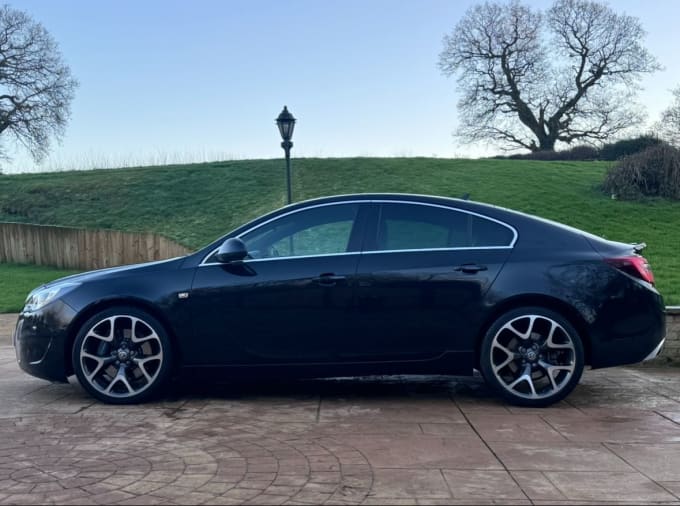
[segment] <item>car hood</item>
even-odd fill
[[[64,282],[82,283],[91,281],[130,275],[146,272],[177,269],[182,263],[185,257],[172,258],[172,259],[136,264],[127,265],[116,267],[89,271],[57,279],[39,287],[40,288],[47,287]]]

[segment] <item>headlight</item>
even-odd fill
[[[58,297],[79,286],[79,283],[65,282],[45,287],[36,289],[29,294],[26,300],[24,308],[24,312],[33,312],[42,308],[54,300]]]

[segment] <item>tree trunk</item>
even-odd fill
[[[554,151],[555,147],[556,139],[551,137],[546,136],[545,138],[540,139],[540,142],[538,151]]]
[[[534,146],[533,152],[554,151],[557,138],[557,136],[552,133],[550,128],[547,128],[548,132],[546,133],[546,129],[544,125],[540,125],[539,127],[533,130],[534,133],[538,142],[537,146],[534,140],[533,146]]]

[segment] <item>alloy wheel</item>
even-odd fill
[[[79,350],[79,359],[84,378],[92,388],[107,397],[122,399],[139,395],[153,385],[161,373],[164,358],[163,343],[158,333],[151,324],[136,316],[122,314],[110,316],[100,320],[87,330]]]
[[[577,366],[577,354],[573,337],[560,323],[547,316],[534,314],[528,314],[511,319],[499,328],[492,339],[490,351],[490,361],[491,369],[498,383],[510,394],[524,399],[535,400],[547,399],[560,393],[570,382]]]

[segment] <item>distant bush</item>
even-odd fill
[[[615,165],[608,170],[603,186],[605,191],[614,198],[629,199],[637,199],[647,196],[658,196],[676,200],[680,200],[680,150],[663,143],[635,154],[623,158]]]
[[[596,160],[611,161],[615,161],[627,156],[635,154],[654,146],[667,145],[665,141],[653,135],[647,134],[633,138],[624,139],[611,143],[606,144],[599,148],[588,145],[579,145],[568,149],[556,151],[542,151],[527,153],[522,153],[504,156],[502,155],[493,158],[502,159],[539,160],[548,161],[591,161]]]
[[[593,146],[583,145],[579,145],[581,146],[576,146],[569,151],[571,156],[570,160],[581,160],[585,161],[590,160],[597,160],[599,155],[599,150]]]
[[[642,135],[637,137],[628,139],[623,139],[616,142],[603,145],[599,154],[599,159],[607,161],[614,161],[643,151],[651,147],[660,145],[665,143],[664,141],[655,136],[649,135]]]
[[[501,158],[530,160],[557,161],[586,161],[597,160],[599,155],[598,149],[594,147],[586,145],[580,145],[566,150],[552,151],[539,151],[535,152],[511,155],[506,157],[499,157]]]

